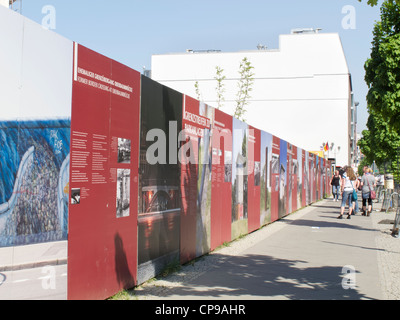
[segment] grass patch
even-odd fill
[[[181,268],[182,267],[179,261],[174,261],[170,263],[165,267],[165,269],[157,276],[160,277],[166,277],[169,275],[179,271]],[[157,277],[156,278],[157,280]]]
[[[125,290],[121,291],[106,300],[132,300],[132,297],[136,297],[135,296],[131,294],[132,290]]]

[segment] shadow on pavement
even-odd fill
[[[375,251],[386,252],[386,250],[372,247],[361,246],[353,245],[346,243],[347,244],[337,242],[327,241],[321,241],[324,243],[338,245],[342,246],[351,247],[367,250],[371,250]]]
[[[243,256],[230,256],[218,255],[219,263],[215,264],[212,268],[195,279],[175,288],[162,290],[162,299],[177,299],[181,297],[185,299],[202,299],[206,298],[225,299],[240,299],[242,295],[247,299],[265,299],[316,300],[348,300],[372,299],[358,292],[356,288],[345,290],[342,286],[343,277],[342,268],[329,266],[305,268],[300,266],[305,261],[279,259],[268,256],[251,254]]]
[[[315,220],[301,219],[296,220],[292,221],[288,220],[288,221],[283,220],[281,221],[286,222],[291,225],[300,226],[310,227],[331,228],[344,228],[362,231],[362,230],[367,231],[376,231],[376,229],[366,228],[360,225],[349,224],[346,219],[347,215],[345,215],[343,220],[339,220],[335,217],[331,216],[327,218],[332,218],[332,221]],[[319,216],[321,217],[325,217],[326,218],[328,216]]]

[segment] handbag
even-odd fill
[[[352,201],[354,202],[358,200],[358,198],[357,191],[355,190],[353,185],[351,181],[350,181],[353,188]]]
[[[371,189],[368,179],[367,178],[367,182],[370,190],[370,196],[371,200],[375,200],[376,198],[376,193],[375,191]]]

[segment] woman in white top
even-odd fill
[[[349,211],[347,219],[351,219],[352,209],[353,209],[352,202],[352,196],[354,187],[354,182],[356,178],[354,171],[351,166],[345,166],[343,175],[341,181],[342,202],[341,205],[341,212],[338,218],[338,219],[342,219],[347,201],[348,201],[349,207]]]

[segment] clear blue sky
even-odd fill
[[[355,100],[360,102],[358,117],[358,131],[364,130],[368,116],[365,97],[368,89],[364,81],[364,64],[370,53],[373,26],[375,21],[379,20],[379,6],[372,8],[366,4],[366,0],[360,3],[356,0],[282,0],[278,1],[266,0],[203,0],[199,1],[187,0],[78,0],[23,0],[22,14],[40,24],[45,16],[41,9],[46,5],[52,5],[56,10],[56,32],[69,39],[77,42],[140,71],[144,67],[151,69],[151,55],[175,52],[183,52],[187,49],[216,49],[224,51],[254,50],[259,43],[271,48],[278,48],[278,34],[288,34],[292,28],[323,28],[322,32],[336,32],[340,35],[352,77]],[[344,29],[341,22],[347,15],[342,13],[342,8],[347,5],[355,7],[356,29]]]

